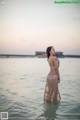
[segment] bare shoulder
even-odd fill
[[[50,55],[49,60],[53,61],[55,59],[53,58],[55,57],[51,56]]]
[[[55,56],[50,56],[49,61],[50,62],[54,63],[55,62],[56,62]]]
[[[59,61],[58,57],[54,56],[55,60]]]
[[[57,59],[57,57],[55,56],[53,56],[53,61],[56,61]]]
[[[53,65],[52,64],[54,63],[54,59],[53,56],[50,56],[48,60],[49,64]]]
[[[59,59],[55,56],[53,56],[53,62],[57,63],[58,62],[59,64]]]

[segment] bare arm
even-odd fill
[[[59,60],[58,59],[55,59],[55,57],[53,58],[54,66],[55,66],[55,69],[58,76],[58,82],[60,82],[60,75],[59,75],[59,70],[58,67],[60,67],[57,65],[57,62],[59,62]],[[57,60],[58,60],[58,61]],[[59,63],[58,63],[59,64]]]
[[[56,56],[55,59],[57,60],[58,68],[60,66],[60,62],[58,58]]]

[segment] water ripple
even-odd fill
[[[33,119],[38,120],[36,119],[53,120],[80,120],[80,71],[79,73],[80,65],[80,61],[79,59],[75,59],[75,61],[71,61],[68,59],[62,59],[60,60],[61,64],[60,68],[61,82],[59,85],[59,87],[61,95],[61,100],[58,104],[54,104],[44,103],[43,99],[45,83],[46,83],[46,78],[47,74],[49,71],[49,67],[45,64],[43,63],[46,63],[46,59],[6,59],[2,60],[1,58],[0,67],[0,92],[0,112],[8,112],[9,114],[9,120],[26,120]],[[65,63],[66,60],[66,65]],[[75,66],[75,70],[74,68]],[[78,70],[77,68],[78,66]]]

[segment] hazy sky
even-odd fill
[[[0,53],[25,54],[35,54],[35,51],[45,51],[47,46],[53,45],[56,51],[63,51],[65,55],[66,54],[80,54],[80,4],[56,4],[55,5],[54,0],[0,0]],[[61,0],[57,0],[59,1]]]

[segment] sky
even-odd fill
[[[65,54],[75,54],[80,55],[80,4],[55,4],[54,2],[55,0],[4,0],[0,0],[0,54],[35,54],[35,51],[46,51],[46,48],[49,46],[54,46],[56,52],[57,51],[61,51]],[[57,0],[55,1],[60,1],[62,0]],[[69,1],[71,0],[67,0]]]

